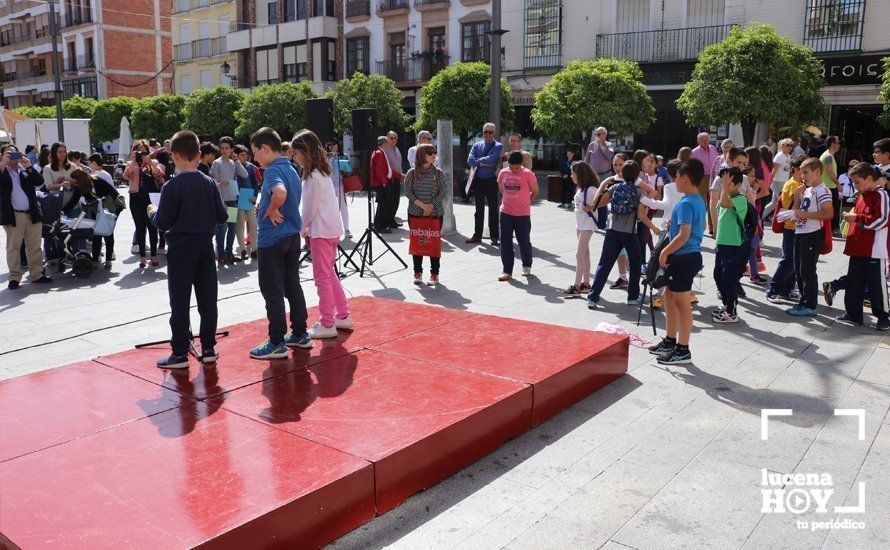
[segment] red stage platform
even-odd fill
[[[265,362],[248,359],[247,350],[265,338],[265,319],[230,327],[230,336],[219,341],[220,360],[215,369],[193,364],[188,371],[167,373],[153,366],[164,348],[133,350],[0,383],[0,546],[93,548],[108,547],[140,548],[318,546],[337,538],[463,468],[626,372],[628,339],[612,335],[379,299],[362,297],[349,301],[358,329],[281,360]]]

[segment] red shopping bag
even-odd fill
[[[824,255],[832,252],[833,246],[832,234],[831,219],[823,220],[823,242],[821,247],[820,254]]]
[[[409,254],[430,257],[441,257],[441,227],[440,220],[435,217],[411,217],[409,220],[409,231],[410,235]]]

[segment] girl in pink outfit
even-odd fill
[[[296,135],[291,143],[296,162],[302,167],[302,223],[301,234],[309,239],[313,262],[313,274],[319,298],[320,319],[309,331],[310,338],[316,339],[337,337],[337,329],[352,329],[354,325],[349,313],[347,298],[334,268],[338,244],[344,230],[337,198],[331,177],[331,167],[321,143],[317,136],[309,130],[303,130]]]

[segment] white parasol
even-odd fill
[[[132,144],[132,137],[130,129],[130,125],[127,117],[122,117],[120,125],[120,134],[118,148],[118,154],[120,159],[124,159],[128,158]]]

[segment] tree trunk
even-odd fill
[[[754,146],[754,137],[756,129],[756,121],[750,120],[742,120],[741,123],[743,134],[744,146]]]

